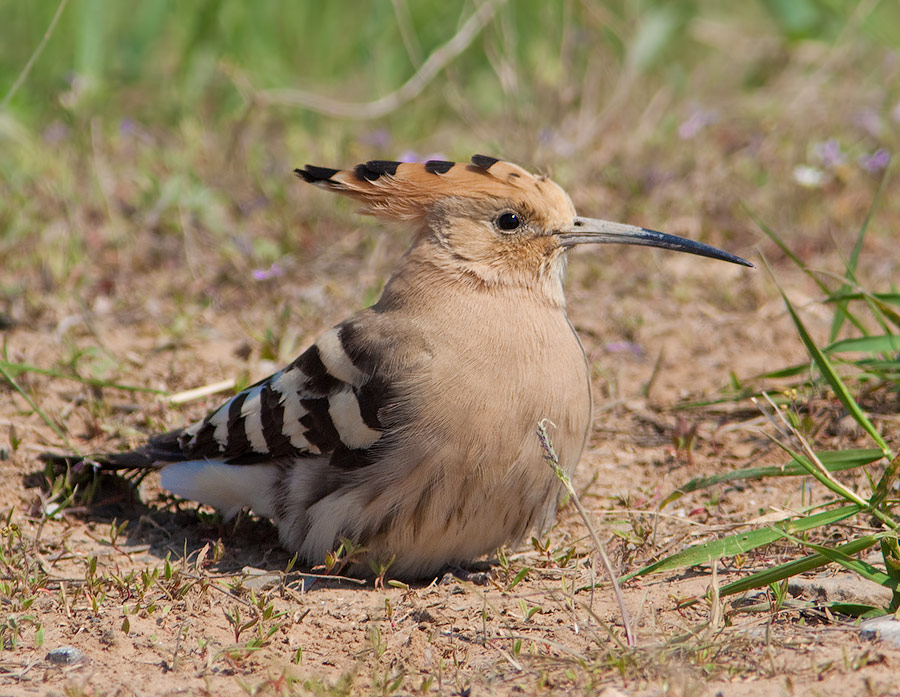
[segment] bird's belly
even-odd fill
[[[436,380],[427,393],[433,396],[423,408],[421,426],[410,443],[406,444],[409,466],[390,489],[397,496],[404,514],[385,533],[368,542],[372,548],[384,547],[385,555],[395,556],[395,572],[406,575],[433,573],[450,560],[462,562],[492,551],[504,543],[519,541],[532,527],[545,528],[555,515],[561,484],[545,458],[545,452],[538,435],[538,425],[543,422],[562,467],[571,475],[581,455],[589,427],[591,402],[585,357],[576,337],[570,332],[545,352],[531,350],[529,361],[511,365],[509,353],[486,346],[479,352],[468,352],[453,363],[457,374]]]

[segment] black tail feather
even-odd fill
[[[42,453],[40,459],[51,466],[62,468],[92,468],[96,471],[133,471],[157,469],[162,465],[187,459],[181,448],[179,440],[181,429],[151,437],[146,444],[134,450],[116,453],[105,453],[80,456],[70,454]]]

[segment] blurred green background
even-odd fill
[[[74,127],[87,118],[133,119],[150,126],[169,126],[194,118],[209,128],[226,127],[257,99],[273,111],[271,118],[307,131],[311,138],[336,135],[327,118],[302,108],[278,110],[255,92],[293,87],[349,102],[368,102],[396,89],[483,4],[457,0],[384,0],[326,3],[308,1],[272,2],[143,0],[133,5],[112,0],[68,0],[50,38],[4,116],[31,132],[57,121]],[[554,130],[575,109],[591,109],[600,114],[624,81],[641,79],[624,105],[665,88],[681,99],[713,98],[729,93],[759,90],[805,61],[812,70],[828,68],[829,48],[842,41],[857,44],[857,60],[896,60],[894,52],[900,43],[900,5],[893,2],[852,2],[840,0],[759,0],[740,4],[696,1],[569,1],[513,0],[489,3],[487,26],[449,67],[427,85],[420,96],[366,127],[384,127],[397,139],[427,140],[444,128],[466,129],[506,120],[531,126],[531,141],[540,138],[540,128]],[[59,7],[55,1],[0,1],[0,88],[4,97],[40,42]],[[864,68],[858,77],[877,86],[877,76]],[[340,130],[359,134],[366,129],[355,122]],[[493,138],[504,146],[502,131],[492,131]],[[449,139],[438,137],[438,144],[447,148]]]
[[[250,249],[252,265],[268,264],[302,244],[302,231],[333,205],[299,195],[290,170],[306,163],[344,167],[365,159],[467,158],[474,152],[489,153],[552,172],[588,214],[627,219],[747,250],[758,237],[741,205],[748,205],[789,237],[811,227],[825,233],[857,225],[900,137],[900,3],[874,0],[756,0],[749,2],[622,0],[491,0],[379,0],[352,2],[201,0],[196,2],[92,0],[0,0],[0,254],[7,272],[41,268],[44,280],[77,282],[77,267],[93,246],[136,244],[135,231],[182,229],[185,215],[238,256]],[[59,19],[27,75],[20,79],[58,13]],[[427,77],[405,96],[397,90],[416,74]]]

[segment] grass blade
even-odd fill
[[[842,550],[828,547],[800,539],[788,533],[782,533],[783,537],[799,545],[810,548],[831,562],[838,564],[867,580],[895,591],[900,587],[900,583],[889,575],[866,562],[849,556],[847,552]]]
[[[898,473],[900,470],[900,454],[892,460],[886,469],[875,488],[871,497],[869,505],[873,508],[878,508],[883,504],[888,494],[893,488],[896,482]]]
[[[849,351],[856,351],[874,353],[888,353],[900,351],[900,335],[894,334],[883,334],[884,335],[858,337],[841,340],[835,342],[824,348],[823,352],[830,354],[833,353]]]
[[[893,453],[871,422],[861,409],[823,352],[816,345],[783,289],[778,285],[779,290],[802,341],[808,352],[831,387],[840,401],[858,424],[866,431],[882,451],[889,459],[893,459]]]
[[[661,505],[664,506],[685,494],[725,482],[772,477],[803,476],[809,473],[799,461],[793,460],[782,466],[754,467],[731,471],[707,477],[699,477],[689,481],[667,497]],[[817,455],[828,472],[843,471],[875,462],[883,457],[883,452],[875,449],[850,449],[841,451],[821,451]]]
[[[709,563],[722,557],[745,553],[781,538],[783,532],[795,533],[834,523],[852,516],[865,509],[855,504],[851,504],[798,519],[789,519],[778,525],[736,534],[690,547],[621,577],[621,581],[653,573]]]
[[[833,302],[855,300],[862,300],[871,299],[881,303],[900,306],[900,293],[877,293],[847,292],[837,291],[826,298],[825,302]]]
[[[69,450],[74,453],[80,455],[77,450],[71,443],[66,435],[57,424],[50,419],[46,414],[22,388],[5,368],[5,361],[0,362],[0,377],[4,378],[11,386],[18,393],[27,401],[30,406],[64,443]]]
[[[737,581],[725,585],[720,588],[720,596],[732,595],[778,582],[790,577],[827,565],[830,561],[824,555],[818,553],[774,567],[754,573]],[[888,533],[884,532],[862,537],[835,548],[845,554],[854,554],[874,546]]]
[[[881,181],[861,226],[849,260],[846,263],[846,276],[847,282],[842,285],[838,293],[848,292],[856,282],[856,272],[858,265],[858,261],[867,229],[884,191],[889,177],[889,169],[885,169]],[[837,306],[840,310],[834,314],[829,338],[829,342],[834,342],[846,318],[853,316],[848,312],[846,303],[838,301]],[[873,308],[873,312],[877,315],[877,309]]]
[[[762,231],[780,248],[782,252],[792,260],[798,268],[813,280],[820,289],[824,295],[829,296],[833,293],[818,276],[810,270],[806,264],[786,245],[774,231],[770,228],[748,208],[744,206],[745,211]],[[838,302],[837,314],[846,318],[853,323],[862,334],[866,333],[864,326],[851,314],[846,312],[844,308]]]
[[[147,387],[127,385],[108,381],[97,378],[87,378],[77,375],[30,365],[17,363],[4,360],[0,360],[0,366],[14,375],[22,373],[33,373],[61,379],[71,380],[94,387],[109,388],[132,392],[141,392],[160,395],[167,395],[166,391]]]

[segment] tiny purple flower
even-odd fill
[[[42,139],[48,144],[55,145],[66,141],[69,137],[71,130],[68,126],[58,119],[55,119],[42,133]]]
[[[284,275],[284,271],[277,262],[274,262],[268,270],[264,269],[254,269],[252,272],[252,277],[257,281],[264,281],[283,276]]]
[[[615,342],[605,343],[604,348],[608,353],[629,353],[639,358],[644,356],[644,351],[641,346],[633,342],[625,341],[619,341]]]
[[[701,131],[718,121],[718,116],[717,111],[700,108],[695,108],[686,120],[681,123],[678,129],[678,135],[683,140],[691,139],[697,136]]]
[[[877,173],[885,169],[891,161],[891,153],[884,148],[880,148],[870,155],[864,155],[859,158],[859,164],[862,168],[871,173]]]
[[[367,146],[377,148],[386,148],[391,142],[391,133],[386,129],[381,128],[363,133],[360,137],[360,142]]]
[[[832,169],[842,164],[846,161],[846,156],[842,150],[839,142],[835,139],[829,139],[823,143],[819,143],[814,146],[813,151],[814,156],[820,160],[823,166],[827,169]]]

